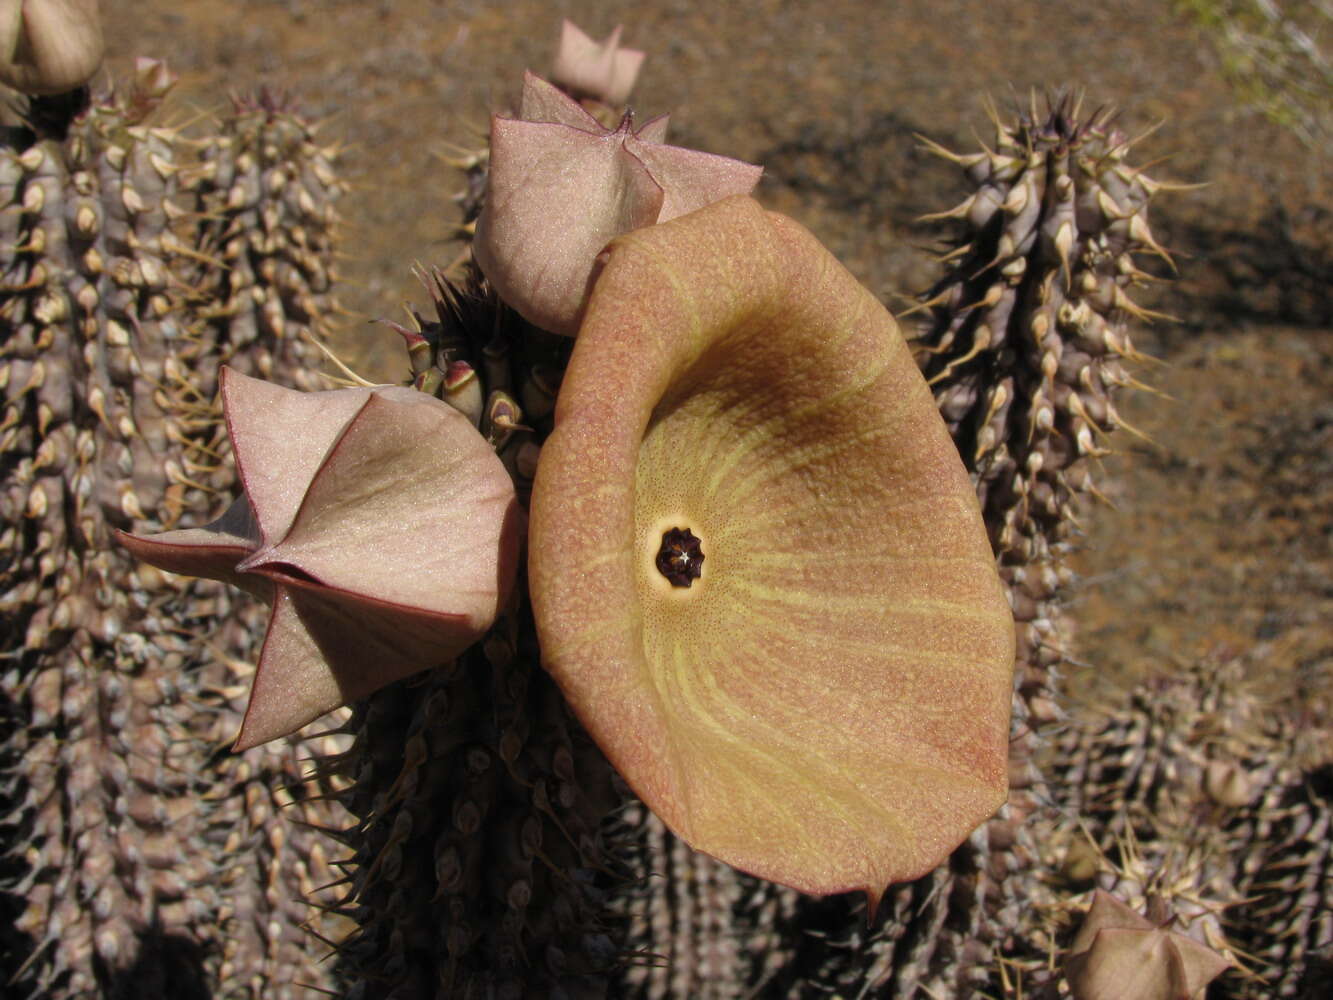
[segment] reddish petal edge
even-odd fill
[[[273,608],[243,722],[233,749],[241,751],[293,732],[335,708],[365,696],[394,681],[447,662],[477,640],[475,629],[467,628],[464,635],[441,634],[440,624],[458,625],[457,617],[402,607],[333,590],[307,580],[293,578],[271,567],[254,571],[272,581],[275,589]],[[376,628],[366,628],[368,619],[376,622]]]

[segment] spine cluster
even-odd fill
[[[335,204],[343,188],[335,169],[337,147],[320,145],[315,129],[298,114],[288,98],[265,90],[252,97],[236,97],[225,128],[197,142],[196,192],[203,211],[198,241],[205,267],[194,289],[198,315],[215,327],[217,339],[231,347],[226,363],[257,377],[281,380],[308,392],[323,388],[311,344],[338,309],[331,290],[337,278],[334,263],[339,218]]]
[[[338,837],[351,851],[337,912],[355,925],[339,946],[339,962],[352,999],[456,996],[603,996],[607,973],[621,962],[615,916],[603,905],[607,886],[623,878],[604,848],[599,823],[615,804],[609,764],[573,719],[549,675],[541,667],[532,620],[521,591],[487,636],[451,665],[384,689],[362,704],[346,728],[356,739],[348,753],[321,761],[321,769],[346,785],[340,799],[354,820]],[[564,340],[542,341],[499,301],[474,271],[455,284],[438,272],[422,275],[433,298],[434,314],[399,328],[406,342],[411,384],[453,404],[473,419],[514,476],[520,490],[530,485],[537,440],[549,429]]]
[[[0,435],[0,636],[4,656],[0,783],[5,920],[2,975],[16,995],[62,998],[120,995],[178,998],[208,987],[218,997],[297,996],[297,982],[328,983],[302,925],[310,915],[300,895],[332,880],[318,837],[301,823],[327,823],[334,807],[314,801],[301,773],[301,742],[233,757],[224,752],[239,723],[237,702],[263,614],[246,599],[206,581],[181,582],[135,562],[114,543],[112,528],[160,530],[205,519],[227,502],[233,486],[225,431],[213,402],[218,367],[225,362],[269,371],[274,378],[310,377],[312,354],[288,318],[244,336],[214,310],[221,276],[239,273],[212,252],[228,221],[205,177],[195,140],[155,119],[169,82],[160,64],[147,64],[129,94],[99,98],[55,131],[35,114],[28,126],[7,130],[0,148],[0,382],[4,395]],[[234,113],[206,145],[245,146],[263,129]],[[256,298],[280,299],[276,270],[257,268],[238,281]],[[333,180],[303,197],[326,219],[338,188]],[[307,297],[307,325],[317,327],[329,304]],[[308,248],[327,275],[331,246],[316,240]]]
[[[1127,426],[1113,403],[1118,390],[1137,385],[1126,364],[1140,358],[1129,337],[1130,324],[1154,317],[1131,298],[1131,291],[1153,279],[1138,263],[1147,255],[1171,264],[1147,222],[1151,198],[1166,186],[1129,162],[1132,144],[1103,109],[1082,118],[1078,102],[1063,97],[1042,114],[1034,103],[1011,124],[995,117],[995,147],[960,156],[930,142],[930,149],[961,167],[976,189],[954,209],[927,217],[956,223],[957,241],[944,258],[946,273],[921,304],[930,316],[916,344],[918,359],[973,479],[1018,627],[1009,804],[985,829],[990,842],[985,871],[988,938],[1002,951],[1009,947],[1004,928],[1015,927],[1025,906],[1035,853],[1028,822],[1050,798],[1049,784],[1036,763],[1042,730],[1063,717],[1057,684],[1067,653],[1061,594],[1072,577],[1066,562],[1083,502],[1098,495],[1092,476],[1094,460],[1108,451],[1108,436]]]
[[[1058,810],[1038,821],[1044,878],[1033,886],[1032,907],[1025,915],[1021,937],[1033,953],[1026,966],[1034,973],[1047,965],[1092,886],[1106,889],[1140,910],[1163,905],[1174,918],[1173,927],[1226,956],[1235,966],[1215,987],[1219,996],[1242,998],[1319,996],[1320,956],[1333,940],[1329,890],[1329,835],[1333,800],[1326,746],[1307,753],[1300,731],[1302,707],[1294,697],[1263,698],[1251,679],[1252,661],[1216,654],[1171,675],[1153,675],[1125,693],[1123,702],[1080,713],[1045,753]]]

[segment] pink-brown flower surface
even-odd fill
[[[816,894],[861,889],[875,902],[887,884],[920,876],[938,864],[1005,800],[1014,628],[969,479],[907,347],[888,313],[802,227],[739,196],[619,238],[609,248],[559,394],[555,429],[542,449],[533,495],[528,569],[543,660],[592,736],[643,800],[691,845],[749,872]]]
[[[730,195],[750,193],[763,170],[737,160],[664,144],[667,120],[662,116],[636,128],[628,113],[615,131],[606,128],[560,90],[529,73],[525,75],[520,118],[492,118],[490,169],[485,206],[477,224],[474,252],[479,266],[504,301],[537,327],[568,336],[576,335],[594,275],[598,255],[610,240],[625,232],[683,215]]]
[[[0,0],[0,82],[28,94],[55,94],[73,90],[88,81],[102,63],[104,47],[98,0]]]
[[[609,105],[619,106],[625,103],[636,81],[645,55],[643,51],[620,47],[621,26],[617,26],[605,41],[597,42],[566,18],[562,21],[560,42],[551,72],[552,81],[577,96],[588,97]]]
[[[168,571],[223,580],[256,594],[272,606],[270,620],[237,748],[242,750],[293,731],[334,708],[420,670],[442,664],[466,648],[488,628],[509,594],[516,569],[519,514],[511,480],[495,454],[465,416],[446,403],[409,388],[385,387],[300,393],[223,369],[222,400],[244,493],[220,519],[207,526],[140,537],[119,533],[120,541],[135,555]]]

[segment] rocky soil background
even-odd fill
[[[1333,692],[1333,187],[1324,158],[1235,99],[1208,40],[1166,0],[1135,0],[1099,7],[1000,0],[949,3],[938,0],[615,4],[238,0],[232,3],[147,1],[107,7],[110,71],[127,80],[135,55],[163,56],[182,77],[174,97],[181,119],[222,107],[229,94],[265,86],[290,93],[331,139],[345,144],[341,169],[354,188],[339,204],[345,220],[340,353],[369,378],[399,380],[405,362],[397,336],[370,319],[401,316],[400,302],[424,298],[409,270],[414,261],[445,266],[457,257],[461,174],[450,162],[482,147],[489,113],[512,105],[523,67],[547,70],[561,16],[570,17],[598,38],[623,21],[626,43],[650,53],[634,99],[643,115],[672,112],[673,142],[764,164],[759,198],[803,222],[894,310],[937,276],[928,250],[936,235],[914,218],[955,204],[964,191],[956,169],[922,151],[916,133],[964,151],[991,133],[983,100],[1010,107],[1034,90],[1082,89],[1091,106],[1113,103],[1130,135],[1164,124],[1138,148],[1136,163],[1164,157],[1153,176],[1207,185],[1154,202],[1154,233],[1178,258],[1180,277],[1145,301],[1181,320],[1134,333],[1136,345],[1162,361],[1138,373],[1161,394],[1134,393],[1123,412],[1145,439],[1123,436],[1102,480],[1108,504],[1089,512],[1074,608],[1082,670],[1066,681],[1072,702],[1096,702],[1114,685],[1216,654],[1238,658],[1275,693],[1299,690],[1316,706]]]

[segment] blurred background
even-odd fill
[[[402,302],[425,300],[410,271],[414,261],[445,266],[459,256],[457,199],[466,179],[453,162],[483,148],[490,112],[513,107],[523,69],[548,70],[562,16],[599,38],[623,22],[625,44],[649,52],[632,104],[642,117],[671,112],[672,142],[764,164],[759,199],[803,222],[897,313],[935,278],[939,230],[914,220],[957,203],[965,191],[958,168],[923,152],[917,134],[966,152],[993,133],[985,101],[1010,119],[1032,92],[1083,91],[1086,110],[1114,104],[1127,134],[1147,133],[1133,157],[1158,178],[1203,186],[1161,196],[1152,207],[1153,231],[1176,257],[1180,274],[1145,300],[1179,320],[1133,331],[1137,346],[1161,360],[1137,373],[1159,393],[1133,393],[1123,415],[1145,438],[1123,436],[1103,478],[1108,503],[1089,512],[1075,604],[1079,654],[1097,669],[1074,678],[1079,690],[1211,654],[1242,657],[1275,684],[1327,685],[1333,658],[1333,188],[1327,165],[1332,81],[1327,5],[1244,0],[1128,0],[1100,6],[989,0],[863,0],[603,3],[367,2],[363,0],[145,0],[106,6],[110,75],[127,81],[136,55],[163,57],[180,76],[171,113],[182,123],[261,86],[288,93],[340,153],[345,179],[341,300],[348,313],[335,338],[339,353],[371,379],[399,380],[407,369],[398,337],[370,319],[402,316]]]

